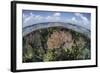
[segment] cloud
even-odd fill
[[[52,16],[48,16],[44,19],[49,20],[53,19],[52,18]]]
[[[79,13],[74,13],[74,14],[71,18],[65,17],[67,18],[62,18],[61,13],[57,12],[54,13],[50,15],[44,16],[40,14],[39,16],[39,14],[37,15],[31,12],[27,14],[23,13],[23,27],[24,27],[38,23],[47,22],[70,22],[78,25],[83,24],[80,26],[85,26],[86,28],[90,28],[90,22],[87,17],[86,18],[83,14]]]
[[[57,17],[61,15],[61,13],[54,13],[53,16],[57,16]]]
[[[77,21],[76,17],[72,17],[72,19],[71,20],[76,23],[77,23]]]
[[[39,15],[37,15],[33,18],[36,20],[43,20],[45,18]]]
[[[49,16],[36,15],[35,14],[31,12],[32,13],[26,14],[23,13],[23,20],[24,26],[23,27],[37,23],[46,22],[55,22],[60,20],[61,13],[53,13],[51,16],[47,15]]]
[[[60,20],[61,13],[55,13],[50,16],[45,17],[46,20],[50,22],[51,20],[51,22],[55,21],[55,22]]]
[[[28,15],[24,14],[23,15],[23,19],[26,19]]]
[[[90,29],[90,20],[82,14],[80,13],[74,13],[75,16],[77,20],[77,24],[81,25],[80,24],[82,25],[80,26],[86,27],[84,28]]]
[[[84,27],[88,29],[90,29],[90,20],[82,14],[80,13],[74,13],[74,15],[71,19],[72,23],[76,23],[74,24]]]
[[[75,13],[75,16],[80,18],[81,22],[85,25],[89,25],[89,21],[88,18],[84,16],[80,13]]]
[[[23,23],[26,23],[32,19],[35,15],[33,13],[29,13],[29,15],[25,14],[23,14]]]

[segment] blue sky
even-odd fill
[[[22,15],[23,23],[23,27],[24,27],[35,24],[39,23],[48,22],[64,22],[69,23],[67,22],[73,23],[79,25],[80,25],[89,29],[90,29],[91,22],[90,24],[91,20],[91,14],[90,13],[86,13],[72,12],[64,12],[56,11],[58,12],[54,11],[42,11],[28,10],[23,10],[22,14],[23,16]]]

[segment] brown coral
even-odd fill
[[[47,44],[48,48],[50,49],[57,48],[61,48],[59,47],[63,46],[63,48],[70,48],[72,45],[73,40],[72,42],[72,36],[70,32],[60,31],[54,31],[48,39]]]

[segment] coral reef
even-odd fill
[[[41,62],[54,61],[75,60],[82,60],[91,59],[90,38],[85,37],[85,36],[80,33],[67,29],[60,27],[51,27],[49,28],[41,29],[34,31],[27,35],[23,37],[23,61],[24,63],[31,62]]]

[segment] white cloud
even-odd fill
[[[30,15],[23,14],[23,22],[26,23],[35,16],[34,15],[33,13],[28,14]]]
[[[52,18],[52,16],[48,16],[44,19],[49,20],[53,19]]]
[[[89,25],[89,19],[88,21],[87,17],[84,16],[80,13],[75,13],[75,16],[79,17],[85,25]]]
[[[87,17],[84,16],[83,14],[80,13],[74,13],[75,16],[75,18],[73,17],[73,21],[77,21],[77,24],[79,24],[79,25],[82,24],[81,26],[82,26],[88,29],[90,29],[90,22]],[[75,18],[77,18],[75,19]]]
[[[77,21],[76,17],[72,17],[72,19],[71,20],[76,23],[77,23]]]
[[[53,16],[60,16],[62,14],[60,13],[54,13]]]
[[[23,14],[23,18],[24,20],[27,16],[28,15]]]
[[[45,17],[46,20],[50,22],[56,21],[55,22],[60,20],[61,13],[54,13],[53,15]]]
[[[75,13],[75,15],[80,17],[82,15],[79,13]]]
[[[55,22],[60,20],[60,17],[61,13],[55,13],[50,16],[46,16],[44,17],[40,15],[34,15],[32,12],[30,13],[26,16],[26,14],[23,14],[23,20],[24,26],[23,27],[37,23],[46,22]]]
[[[28,15],[27,14],[23,14],[23,20],[25,21],[28,17]]]
[[[80,13],[74,13],[75,16],[71,17],[73,18],[65,19],[61,19],[61,13],[56,12],[54,13],[50,16],[48,15],[49,16],[36,15],[31,12],[32,13],[27,14],[23,14],[23,23],[24,23],[23,27],[24,27],[34,24],[44,22],[55,22],[59,21],[70,22],[74,23],[78,25],[83,24],[80,26],[83,26],[87,28],[90,28],[90,21],[86,18],[88,17],[86,17]]]
[[[43,20],[45,18],[39,15],[37,15],[33,18],[36,20]]]

